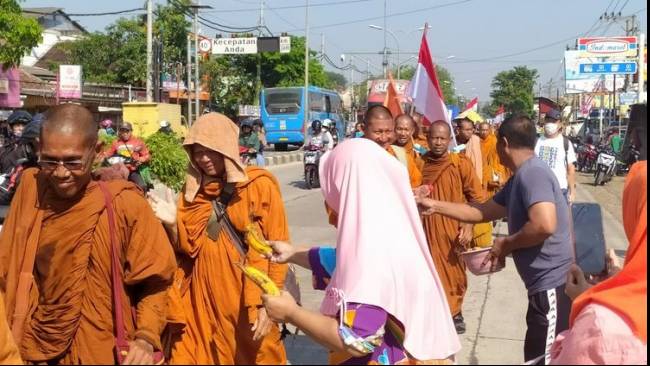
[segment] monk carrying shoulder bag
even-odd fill
[[[114,322],[116,349],[115,347],[116,358],[119,364],[123,364],[125,359],[128,354],[130,347],[127,339],[125,327],[121,287],[123,280],[121,273],[121,268],[118,242],[117,237],[115,215],[112,204],[112,197],[104,182],[99,182],[99,185],[104,195],[106,209],[108,217],[110,240],[111,264],[112,300],[113,304]],[[159,351],[155,351],[153,356],[154,360],[154,364],[160,365],[165,362],[163,353]],[[135,310],[134,307],[130,310],[135,321]]]

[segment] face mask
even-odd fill
[[[544,130],[546,135],[553,135],[557,133],[559,131],[560,127],[558,123],[546,123],[544,126]]]

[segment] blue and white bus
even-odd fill
[[[302,145],[309,131],[311,122],[315,120],[322,121],[327,118],[335,122],[338,133],[339,141],[342,141],[345,135],[345,123],[343,119],[343,110],[340,96],[337,92],[310,86],[309,90],[309,112],[305,119],[304,87],[283,87],[263,89],[260,95],[261,117],[266,133],[267,142],[274,145],[276,151],[286,150],[289,144],[294,145]]]

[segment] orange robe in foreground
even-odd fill
[[[420,169],[419,169],[415,159],[411,154],[409,154],[407,149],[405,149],[407,153],[407,168],[409,176],[410,183],[412,188],[416,188],[422,185],[422,174]],[[397,154],[391,145],[385,150],[393,156],[397,158]]]
[[[501,164],[496,150],[497,139],[495,135],[491,134],[485,139],[481,139],[481,152],[483,164],[483,171],[482,184],[488,199],[494,196],[499,189],[495,187],[491,187],[487,184],[494,180],[493,175],[498,175],[498,179],[502,186],[505,184],[509,178],[510,174],[507,168]]]
[[[257,317],[257,309],[262,306],[260,289],[235,265],[243,260],[225,230],[221,230],[217,241],[211,240],[206,234],[206,228],[212,209],[211,201],[217,199],[223,186],[220,182],[214,181],[202,187],[193,202],[186,202],[183,194],[180,198],[178,219],[179,241],[178,251],[183,274],[177,278],[175,290],[179,290],[181,311],[185,316],[185,327],[182,333],[174,336],[171,364],[286,364],[286,356],[277,325],[272,326],[271,332],[261,340],[254,343],[251,328]],[[268,171],[258,168],[247,168],[248,181],[237,185],[236,192],[227,208],[227,213],[236,230],[243,232],[247,224],[253,221],[259,225],[261,232],[267,240],[289,241],[288,224],[278,183]],[[247,253],[248,264],[264,271],[282,289],[288,266],[273,264],[251,249]]]
[[[0,283],[6,284],[7,317],[10,323],[14,316],[21,262],[27,245],[39,237],[34,269],[34,276],[23,336],[17,340],[22,358],[27,362],[61,364],[114,364],[114,331],[111,276],[110,238],[103,194],[96,182],[89,183],[80,199],[76,201],[58,199],[47,187],[45,180],[37,174],[37,170],[31,169],[25,172],[12,203],[11,209],[0,238]],[[128,339],[142,338],[161,350],[160,336],[166,324],[167,310],[167,292],[172,282],[176,266],[172,248],[162,226],[136,186],[126,181],[112,181],[106,183],[112,195],[122,264],[124,284],[128,291],[123,292],[123,309]],[[137,324],[132,323],[131,304],[136,306]]]
[[[14,364],[12,365],[22,364],[18,349],[14,341],[10,330],[6,320],[7,319],[5,309],[3,295],[0,293],[0,365],[5,365]]]
[[[423,224],[434,263],[446,293],[452,316],[459,314],[462,309],[463,298],[467,288],[467,280],[464,264],[456,251],[460,222],[437,214],[423,217]],[[482,202],[484,198],[480,183],[470,161],[464,156],[449,153],[439,159],[435,159],[429,155],[424,156],[425,163],[423,173],[424,184],[431,185],[432,189],[429,197],[435,200],[458,203],[475,202]]]

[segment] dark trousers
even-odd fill
[[[565,293],[565,284],[557,288],[537,293],[529,297],[528,311],[526,317],[527,329],[524,346],[524,356],[526,361],[530,361],[540,356],[545,355],[537,364],[542,365],[548,364],[550,360],[550,350],[556,336],[561,332],[569,328],[569,317],[571,309],[571,300]]]

